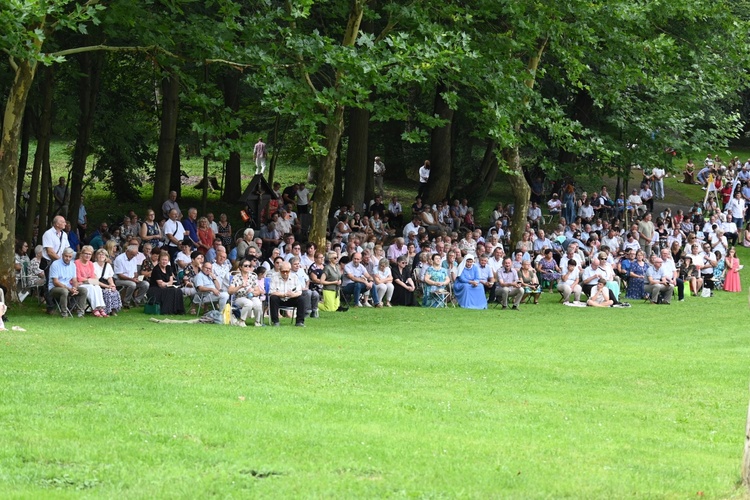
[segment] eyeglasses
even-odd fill
[[[244,264],[240,267],[247,268],[251,268],[252,266],[248,264]]]
[[[283,274],[287,274],[291,272],[288,270],[281,270],[280,273]]]

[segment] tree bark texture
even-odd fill
[[[226,164],[226,181],[224,185],[223,200],[230,203],[236,203],[242,193],[241,166],[241,158],[239,152],[232,151]],[[241,74],[237,70],[229,69],[222,77],[224,104],[235,113],[239,112],[240,103],[239,92],[240,78]],[[236,130],[229,133],[229,139],[236,140],[239,138],[239,134]]]
[[[179,199],[181,196],[182,179],[181,162],[181,152],[179,143],[176,139],[173,146],[173,152],[171,158],[170,170],[169,191],[175,191]]]
[[[24,115],[21,134],[19,158],[17,189],[17,196],[22,194],[27,168],[29,152],[29,145],[31,133],[31,118],[27,110]]]
[[[2,135],[0,137],[0,199],[0,283],[4,284],[10,291],[15,285],[14,255],[16,219],[16,192],[18,177],[18,150],[24,113],[28,96],[36,71],[36,64],[22,60],[17,62],[17,66],[8,96],[3,117]]]
[[[40,195],[39,218],[38,224],[40,234],[49,227],[51,207],[53,207],[52,198],[50,151],[50,141],[47,142],[42,152],[42,174],[40,188]]]
[[[346,203],[353,203],[359,212],[365,200],[365,192],[368,175],[372,175],[371,170],[368,166],[368,137],[370,112],[365,109],[353,108],[349,111],[348,144],[344,189],[344,199]]]
[[[469,199],[470,205],[477,206],[485,199],[494,182],[499,170],[498,165],[497,156],[495,151],[496,145],[495,141],[488,140],[483,158],[477,175],[473,182],[464,188],[464,196]]]
[[[313,221],[310,233],[309,240],[315,243],[318,248],[325,248],[327,224],[333,195],[333,186],[335,178],[335,168],[339,151],[338,147],[343,133],[343,125],[344,107],[340,104],[334,110],[325,129],[327,155],[322,159],[315,195],[315,200],[313,204]]]
[[[527,215],[531,190],[529,185],[525,178],[521,165],[519,148],[517,146],[504,149],[503,156],[509,170],[509,181],[514,197],[514,213],[512,218],[511,233],[511,248],[515,248],[515,243],[519,240],[527,222]]]
[[[68,217],[72,231],[76,230],[86,165],[90,150],[90,139],[93,129],[97,97],[100,89],[101,75],[104,62],[104,54],[98,52],[82,53],[77,57],[81,71],[81,76],[79,80],[79,104],[80,112],[78,130],[73,156]]]
[[[155,168],[154,188],[151,207],[160,214],[162,204],[168,197],[170,189],[170,180],[172,171],[177,128],[177,118],[178,114],[180,81],[176,73],[162,80],[162,111],[159,144]]]
[[[48,155],[51,131],[54,82],[52,70],[46,67],[42,72],[43,76],[40,87],[42,98],[42,106],[37,133],[37,141],[29,192],[30,196],[27,208],[27,216],[25,226],[25,240],[31,245],[33,235],[35,218],[39,207],[40,191],[40,185],[45,155]],[[44,218],[40,217],[40,225]]]
[[[431,204],[445,198],[448,194],[450,186],[452,157],[452,123],[454,112],[442,96],[442,93],[448,90],[447,86],[441,81],[437,86],[434,105],[434,115],[446,121],[445,125],[434,128],[431,133],[430,161],[431,165],[430,175],[425,194],[425,204]]]

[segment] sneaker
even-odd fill
[[[78,310],[77,315],[78,318],[80,318],[84,317],[84,311],[80,310]]]
[[[319,312],[316,308],[315,310],[312,310],[311,315],[312,318],[319,318]]]
[[[69,316],[70,315],[66,312],[62,312],[61,315],[62,318],[68,318]]]
[[[275,322],[271,325],[274,327],[279,327],[280,325],[280,323],[279,322]]]
[[[307,326],[303,323],[299,322],[295,324],[295,327],[303,327]]]
[[[30,294],[30,292],[26,291],[25,291],[18,294],[19,301],[22,303]]]
[[[369,308],[373,307],[369,302],[364,302],[363,305],[365,307],[371,307]]]

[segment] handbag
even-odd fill
[[[156,300],[152,298],[147,300],[147,301],[144,305],[144,313],[154,315],[161,315],[161,309],[160,304],[155,301]]]

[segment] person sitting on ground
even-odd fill
[[[609,297],[609,292],[606,286],[606,281],[603,277],[597,280],[595,288],[592,290],[586,303],[588,306],[595,307],[610,307],[613,305],[613,301]]]
[[[78,317],[83,317],[87,298],[87,288],[80,288],[76,276],[76,267],[73,263],[74,251],[69,247],[62,250],[62,258],[56,260],[51,264],[49,273],[48,292],[52,300],[57,300],[60,306],[62,317],[68,317],[69,311],[71,312],[76,308]],[[73,307],[67,308],[70,300],[72,303]]]

